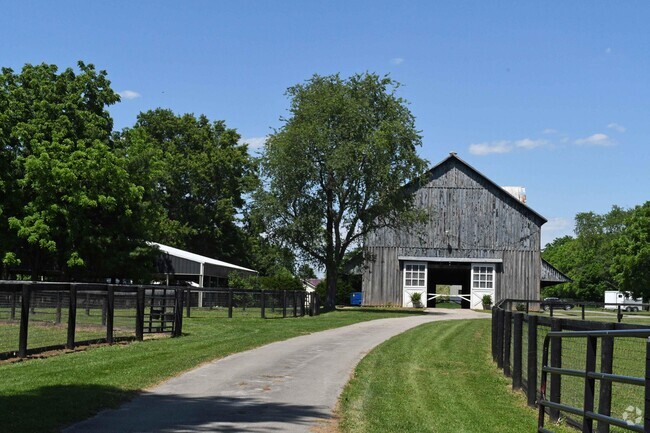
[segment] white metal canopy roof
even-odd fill
[[[154,242],[149,242],[150,245],[158,247],[161,251],[170,255],[203,264],[209,264],[248,272],[257,273],[257,271],[215,259],[190,252],[169,246]]]

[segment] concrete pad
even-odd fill
[[[437,320],[491,318],[487,315],[467,310],[435,309],[424,315],[375,320],[285,340],[223,358],[176,377],[146,392],[115,410],[107,410],[90,419],[65,429],[65,433],[96,432],[309,432],[312,427],[331,417],[338,398],[355,367],[367,352],[385,340],[418,325]]]

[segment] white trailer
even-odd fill
[[[604,306],[605,309],[617,309],[619,304],[621,305],[621,309],[627,311],[638,311],[642,308],[641,306],[642,302],[642,298],[633,298],[629,292],[611,291],[605,291],[605,296],[604,301],[607,305]]]

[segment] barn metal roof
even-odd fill
[[[201,264],[209,264],[241,271],[257,273],[257,271],[236,265],[212,258],[193,253],[169,246],[154,242],[150,242],[150,245],[157,246],[161,251],[170,255],[195,262]]]

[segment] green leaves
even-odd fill
[[[630,291],[636,296],[650,297],[650,201],[627,211],[615,205],[610,212],[600,215],[593,212],[587,212],[576,214],[576,238],[568,236],[554,240],[551,244],[547,245],[543,253],[544,258],[569,276],[573,282],[547,289],[546,295],[554,295],[594,301],[603,301],[605,290],[617,290]]]
[[[402,99],[394,95],[399,84],[389,78],[365,73],[343,79],[338,75],[314,76],[304,84],[299,84],[288,89],[291,117],[284,119],[284,125],[268,138],[262,160],[262,172],[268,187],[256,195],[256,205],[261,208],[271,236],[289,243],[309,258],[326,265],[329,281],[336,281],[336,272],[347,249],[360,243],[365,233],[377,227],[393,224],[410,211],[410,196],[400,192],[404,184],[417,178],[426,168],[426,162],[417,155],[416,149],[421,143],[421,137],[415,127],[415,120]]]
[[[4,68],[0,83],[0,106],[4,109],[0,121],[0,163],[5,169],[2,173],[3,211],[6,217],[0,224],[0,232],[8,234],[1,239],[0,249],[12,253],[36,275],[46,268],[69,277],[95,273],[104,277],[125,271],[117,257],[128,256],[128,251],[143,242],[140,221],[142,190],[130,180],[124,156],[114,152],[110,136],[113,122],[106,108],[120,99],[113,91],[104,71],[97,72],[93,66],[79,62],[79,73],[69,68],[59,74],[55,65],[26,65],[19,74]]]

